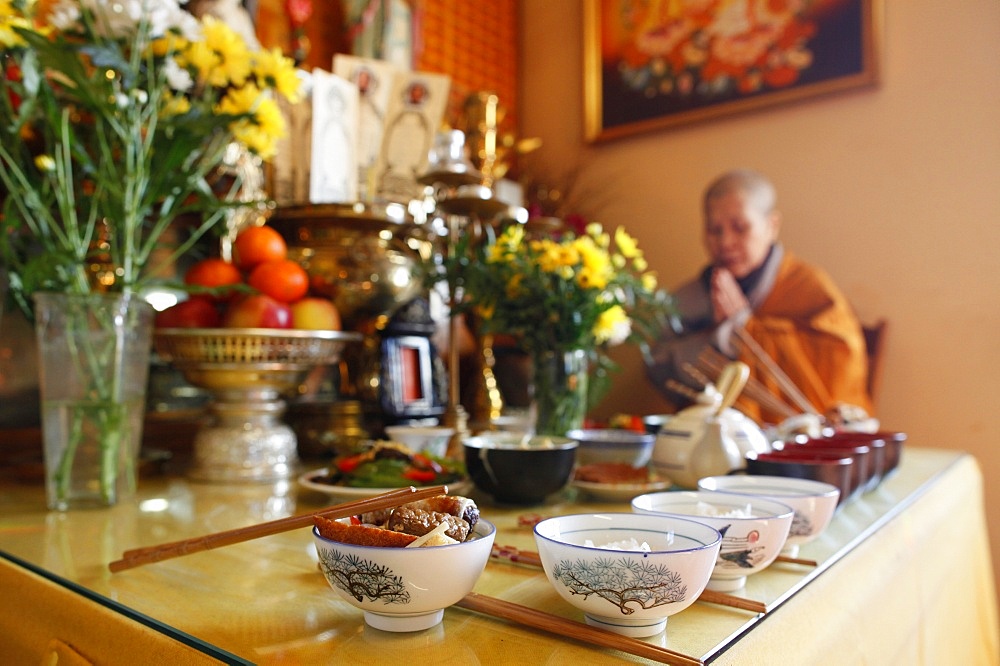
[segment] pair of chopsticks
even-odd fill
[[[440,485],[426,488],[404,487],[375,496],[338,505],[313,512],[296,515],[268,522],[164,544],[125,551],[121,559],[109,563],[109,570],[116,572],[147,564],[243,542],[312,525],[314,517],[319,516],[329,519],[337,519],[374,511],[391,508],[410,502],[448,493],[448,486]]]
[[[758,601],[747,599],[724,593],[705,589],[699,597],[698,601],[717,604],[763,614],[767,612],[767,605]],[[541,561],[538,554],[531,551],[521,550],[511,546],[498,546],[494,544],[491,553],[492,558],[523,564],[528,566],[541,567]]]
[[[621,635],[601,628],[588,625],[514,603],[473,592],[456,603],[458,607],[503,619],[579,641],[617,650],[662,663],[680,666],[702,666],[704,661],[638,639]]]
[[[777,382],[782,390],[803,413],[810,414],[818,414],[817,409],[808,399],[781,368],[749,333],[743,327],[736,327],[735,333],[739,341],[768,371]]]
[[[744,387],[743,392],[746,396],[769,410],[788,418],[800,414],[798,412],[772,393],[756,377],[750,377]],[[686,363],[685,371],[693,377],[699,374],[705,378],[704,383],[715,381],[707,377],[705,373],[718,377],[725,366],[730,360],[717,351],[710,347],[706,347],[698,357],[698,368]]]

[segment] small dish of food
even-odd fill
[[[442,621],[444,610],[471,592],[489,559],[496,531],[494,524],[480,518],[478,508],[473,500],[461,496],[441,495],[387,510],[373,512],[338,520],[314,517],[313,538],[322,574],[341,600],[361,610],[366,624],[377,629],[392,632],[413,632],[433,628]]]
[[[597,500],[609,502],[627,502],[639,495],[668,489],[672,485],[670,481],[661,477],[648,467],[635,468],[625,463],[595,463],[586,465],[578,465],[570,485],[580,492]]]
[[[417,487],[439,485],[447,485],[451,493],[465,493],[471,486],[462,461],[413,452],[405,446],[395,442],[375,442],[363,452],[339,456],[334,459],[329,467],[310,471],[298,477],[300,486],[341,500],[353,500],[377,495],[396,488],[411,486]]]

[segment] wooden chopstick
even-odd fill
[[[780,555],[775,558],[774,562],[779,562],[814,567],[818,566],[817,560],[798,558]]]
[[[751,376],[748,380],[743,390],[747,397],[776,413],[781,414],[787,419],[800,413],[791,407],[773,393],[757,379]],[[703,370],[717,376],[721,373],[722,368],[731,360],[710,347],[706,347],[698,357],[698,361]]]
[[[698,599],[701,602],[712,603],[729,607],[750,611],[755,613],[764,614],[768,611],[767,606],[762,602],[743,598],[721,592],[704,589]]]
[[[764,603],[724,593],[705,589],[699,597],[698,601],[731,607],[758,613],[767,613],[767,607]],[[542,564],[537,552],[522,550],[512,546],[499,546],[494,544],[491,550],[492,558],[541,568]]]
[[[733,330],[739,340],[757,359],[770,373],[788,397],[805,413],[818,413],[816,409],[789,377],[756,341],[741,327],[737,327]]]
[[[372,497],[346,503],[304,514],[300,514],[268,522],[205,535],[179,541],[125,551],[121,559],[109,563],[109,569],[114,572],[168,559],[238,543],[312,525],[314,517],[321,516],[330,519],[343,518],[362,513],[395,507],[408,502],[449,493],[446,485],[418,488],[412,486],[398,489]]]
[[[472,592],[458,602],[456,606],[472,611],[500,618],[583,642],[618,650],[662,663],[680,666],[702,666],[704,661],[638,639],[621,635],[601,628],[595,627],[503,600]]]

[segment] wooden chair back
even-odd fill
[[[884,348],[888,324],[885,319],[880,319],[871,324],[864,324],[862,328],[865,340],[868,360],[868,372],[867,389],[870,397],[875,403],[877,392],[880,387]]]

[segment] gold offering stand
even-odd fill
[[[154,332],[154,345],[158,354],[180,370],[188,382],[211,393],[210,409],[211,420],[198,428],[193,445],[193,463],[188,475],[195,480],[229,482],[271,482],[290,478],[295,474],[298,460],[296,434],[281,420],[287,406],[283,397],[294,391],[309,371],[319,366],[338,362],[346,345],[361,339],[360,334],[331,331],[220,328],[216,329],[160,329]]]
[[[526,211],[510,205],[496,198],[490,185],[492,181],[490,176],[472,166],[462,155],[463,132],[455,130],[445,134],[451,148],[447,159],[431,160],[431,169],[418,180],[423,184],[433,187],[436,210],[445,216],[446,228],[446,242],[443,251],[449,259],[454,259],[462,234],[482,235],[484,225],[503,218],[512,218],[518,221],[526,217]],[[449,283],[447,297],[449,309],[449,352],[448,363],[449,377],[448,404],[441,424],[456,429],[449,450],[452,455],[459,454],[461,438],[469,432],[469,417],[461,402],[459,337],[461,321],[455,313],[457,304],[461,301],[462,294],[457,284]],[[478,427],[488,427],[491,420],[499,415],[502,403],[492,371],[492,359],[489,336],[477,336],[480,365],[475,375],[478,384],[475,388],[476,409],[472,421]]]
[[[394,368],[383,347],[392,317],[423,294],[422,257],[429,245],[423,225],[415,223],[405,204],[389,202],[358,202],[354,203],[283,206],[275,209],[267,223],[286,239],[290,257],[300,263],[310,275],[312,290],[331,299],[341,314],[344,329],[362,333],[363,343],[349,350],[339,368],[328,368],[328,375],[315,382],[312,390],[291,404],[292,417],[303,441],[299,449],[318,456],[350,450],[384,425],[383,393],[402,369]],[[420,401],[407,404],[406,409],[412,418],[432,417],[442,411],[441,403],[426,395]]]

